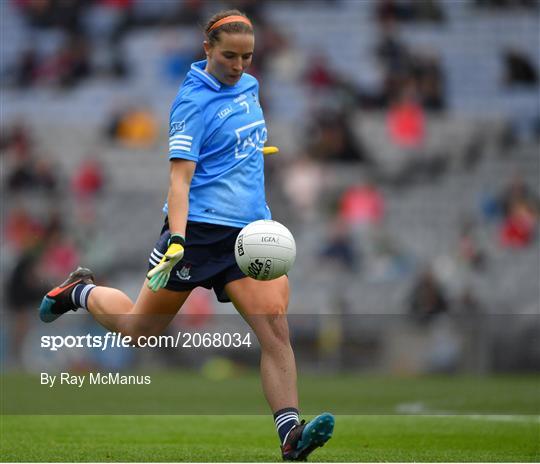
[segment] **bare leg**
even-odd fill
[[[255,332],[261,347],[261,358],[260,365],[262,386],[266,398],[273,412],[288,407],[298,408],[297,377],[294,355],[290,342],[288,326],[286,315],[289,293],[288,280],[286,276],[275,280],[263,282],[248,278],[233,281],[226,285],[227,294],[235,306]]]
[[[129,297],[119,290],[107,287],[96,287],[90,292],[87,305],[89,311],[99,323],[110,330],[134,337],[141,335],[154,335],[163,331],[187,299],[191,291],[176,292],[166,289],[162,289],[155,293],[148,289],[145,281],[142,286],[138,298],[134,304]]]

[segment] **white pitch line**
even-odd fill
[[[503,422],[531,422],[540,423],[540,416],[536,415],[497,415],[467,414],[459,415],[461,414],[456,414],[451,417],[463,417],[474,420],[500,421]],[[445,417],[449,417],[451,415],[445,415]]]
[[[473,420],[502,421],[500,422],[531,422],[540,423],[540,415],[530,414],[532,415],[500,414],[479,414],[481,413],[463,414],[457,412],[438,410],[432,410],[426,406],[424,402],[417,402],[413,403],[404,403],[400,404],[396,407],[396,411],[402,414],[419,417],[456,417],[465,418]]]

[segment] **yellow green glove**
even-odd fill
[[[168,245],[168,249],[159,263],[147,273],[148,280],[147,285],[153,292],[156,292],[167,285],[171,272],[178,262],[183,258],[185,241],[184,237],[178,234],[174,234],[169,238]]]

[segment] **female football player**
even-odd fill
[[[261,346],[260,370],[264,394],[273,412],[275,424],[281,441],[282,457],[287,460],[303,460],[316,448],[322,445],[332,436],[334,417],[326,412],[307,423],[299,421],[295,359],[290,343],[286,314],[289,296],[288,278],[284,276],[270,281],[258,281],[245,276],[237,266],[234,255],[234,244],[239,231],[250,222],[271,217],[265,198],[263,146],[267,138],[267,131],[259,99],[259,82],[245,71],[253,60],[254,36],[252,22],[237,9],[217,13],[206,25],[203,45],[206,59],[193,64],[172,105],[170,116],[169,139],[170,179],[167,200],[164,207],[165,221],[160,237],[149,257],[149,271],[135,304],[120,290],[95,285],[91,271],[81,268],[74,271],[64,283],[50,291],[43,299],[40,309],[41,320],[50,322],[70,310],[85,308],[106,328],[133,337],[157,334],[164,330],[196,286],[213,288],[220,302],[231,301],[254,331]]]

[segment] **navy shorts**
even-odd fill
[[[213,224],[187,221],[186,240],[184,257],[172,270],[166,288],[173,291],[182,291],[191,290],[199,286],[214,290],[219,302],[231,302],[225,291],[225,284],[246,277],[236,263],[234,252],[234,245],[241,228]],[[167,243],[170,236],[169,225],[166,219],[159,238],[149,258],[149,270],[158,264],[168,247]]]

